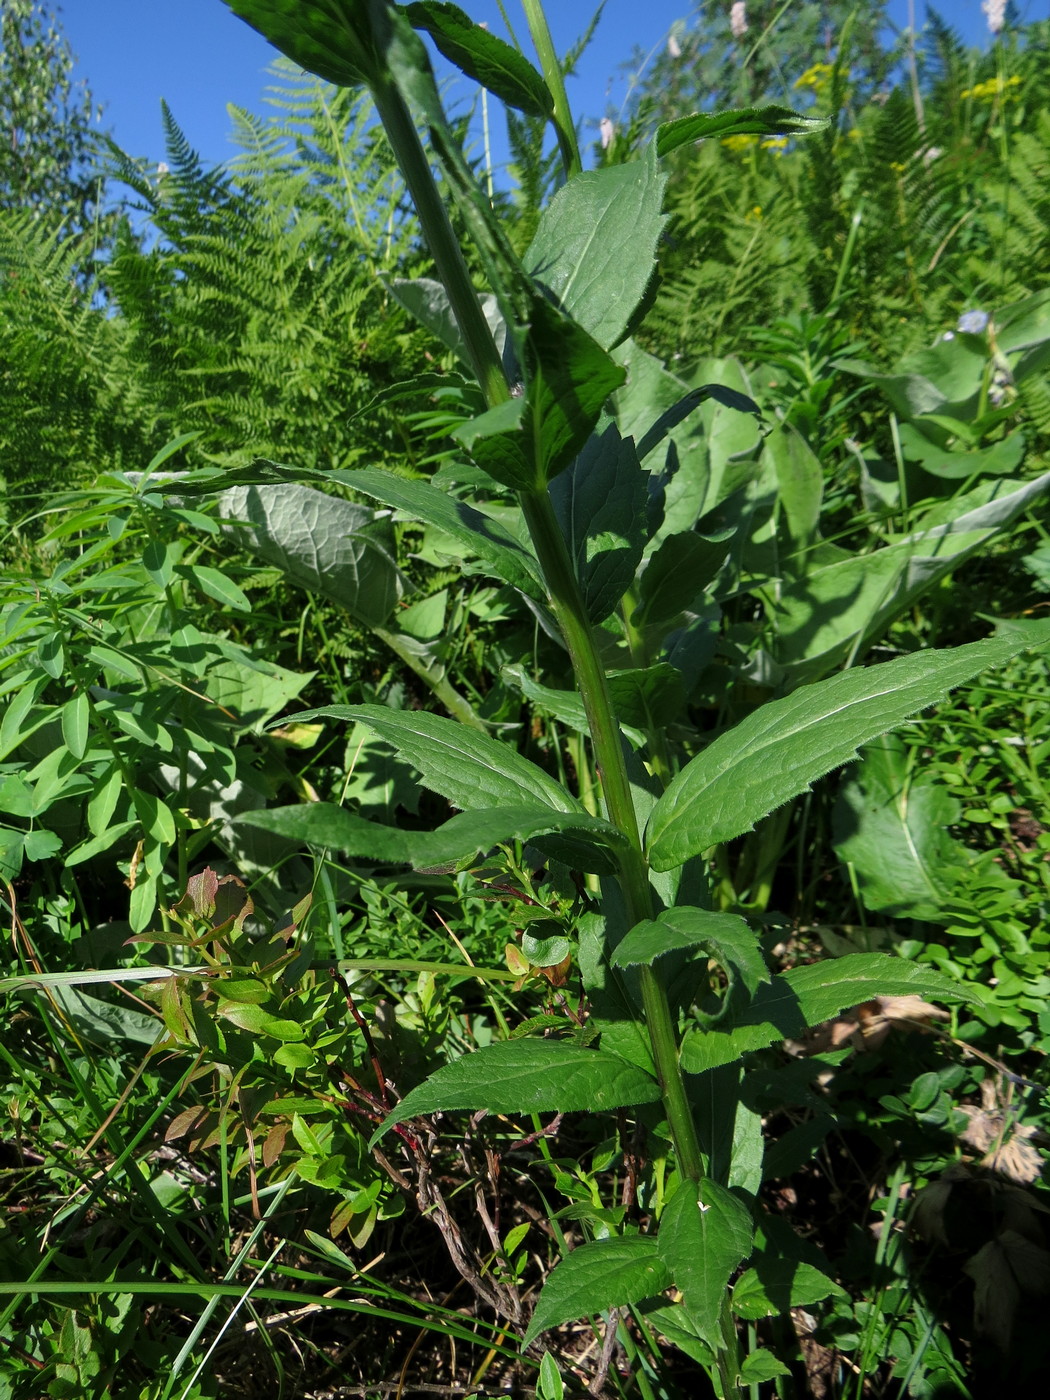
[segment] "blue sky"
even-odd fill
[[[103,122],[128,153],[155,161],[164,156],[159,99],[165,98],[186,135],[210,165],[231,156],[227,103],[265,112],[266,65],[273,53],[264,40],[229,11],[221,0],[183,0],[165,5],[153,0],[60,0],[63,26],[78,61],[78,76],[87,78],[96,99],[105,105]],[[608,0],[598,30],[569,94],[576,116],[598,120],[610,102],[618,108],[626,92],[627,80],[620,67],[637,47],[646,52],[663,44],[673,21],[693,14],[692,0]],[[556,44],[562,51],[585,30],[597,0],[551,0],[547,6]],[[970,42],[984,44],[988,35],[979,0],[940,0],[939,11]],[[503,32],[496,0],[458,0],[475,19],[487,21],[494,32]],[[1045,17],[1047,0],[1020,0],[1019,13],[1030,18]],[[523,37],[527,31],[517,0],[507,0],[507,12]],[[907,23],[907,0],[891,0],[890,11],[897,24]],[[924,0],[915,0],[920,23]],[[730,0],[707,0],[720,6]]]

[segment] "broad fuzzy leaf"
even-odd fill
[[[945,785],[920,770],[909,774],[906,748],[897,736],[886,736],[865,747],[861,760],[839,791],[833,814],[836,854],[853,867],[865,908],[937,923],[948,919],[953,896],[973,855],[948,830],[958,820],[962,806]]]
[[[688,1073],[699,1073],[737,1060],[743,1054],[802,1034],[805,1029],[875,997],[916,995],[937,1000],[979,1002],[981,998],[971,987],[958,984],[932,968],[883,954],[855,954],[785,971],[759,987],[749,1007],[735,1017],[733,1029],[715,1029],[689,1033],[682,1043],[682,1066]]]
[[[657,870],[668,870],[711,847],[747,832],[761,819],[832,770],[855,757],[859,746],[898,726],[913,713],[942,699],[953,687],[1025,649],[1025,642],[1009,634],[951,650],[924,652],[861,670],[842,672],[764,706],[715,741],[678,774],[652,810],[647,835],[651,862]]]
[[[507,841],[537,841],[547,838],[556,841],[568,864],[583,871],[610,873],[617,868],[614,853],[625,845],[625,839],[611,824],[582,812],[559,812],[544,806],[490,808],[460,814],[433,832],[404,830],[365,820],[332,803],[310,803],[247,813],[236,818],[237,824],[254,826],[292,840],[339,850],[358,860],[409,865],[416,869],[449,868]]]
[[[464,1056],[444,1066],[404,1097],[371,1140],[375,1141],[396,1124],[413,1117],[441,1111],[486,1111],[508,1114],[524,1114],[547,1111],[602,1111],[657,1101],[661,1093],[655,1079],[616,1055],[558,1040],[517,1039],[497,1044]]]
[[[748,1210],[734,1195],[714,1181],[706,1179],[698,1184],[683,1180],[661,1216],[659,1238],[660,1256],[682,1294],[684,1303],[695,1325],[710,1345],[720,1347],[719,1318],[731,1274],[751,1252],[754,1226]]]
[[[544,211],[536,234],[524,260],[526,270],[554,295],[559,305],[605,350],[621,341],[653,275],[657,247],[665,219],[661,209],[665,179],[651,150],[640,160],[577,175],[557,192]]]
[[[320,592],[369,626],[382,626],[396,605],[402,590],[402,578],[389,551],[392,541],[388,524],[367,507],[355,505],[301,485],[290,484],[277,486],[235,487],[220,495],[220,511],[239,540],[261,557],[283,569],[293,581],[310,590]]]
[[[660,1258],[656,1238],[632,1236],[596,1241],[581,1245],[562,1259],[552,1272],[542,1290],[531,1322],[522,1343],[526,1346],[544,1331],[568,1321],[601,1313],[611,1308],[627,1306],[655,1296],[671,1286],[670,1274]]]
[[[382,53],[388,42],[389,21],[383,23],[387,6],[374,0],[225,0],[232,10],[299,66],[338,86],[354,86],[377,79],[383,71]]]
[[[521,53],[474,21],[458,6],[438,0],[422,0],[405,8],[412,25],[429,33],[438,48],[449,61],[508,105],[533,117],[546,119],[553,111],[553,101],[543,77]]]

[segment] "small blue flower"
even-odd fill
[[[960,333],[981,334],[987,329],[990,318],[989,313],[979,310],[971,310],[962,314],[958,320],[957,329]]]

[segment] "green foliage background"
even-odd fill
[[[167,109],[165,168],[148,171],[90,132],[92,101],[68,90],[69,54],[28,0],[5,2],[0,114],[23,158],[0,165],[0,474],[6,482],[0,645],[0,857],[14,973],[58,974],[9,998],[19,1050],[3,1049],[14,1216],[0,1237],[11,1395],[118,1395],[138,1400],[373,1380],[405,1364],[419,1319],[482,1359],[505,1344],[490,1315],[522,1319],[520,1299],[551,1271],[561,1229],[593,1239],[622,1226],[635,1160],[594,1121],[533,1143],[550,1175],[520,1191],[462,1268],[425,1252],[430,1294],[473,1278],[481,1318],[423,1306],[396,1244],[416,1203],[449,1240],[464,1224],[438,1197],[412,1199],[364,1148],[367,1134],[390,1107],[375,1063],[406,1093],[464,1052],[544,1030],[585,1045],[574,969],[594,970],[598,883],[519,841],[467,869],[391,875],[318,839],[303,856],[303,820],[367,819],[419,850],[451,811],[377,735],[377,717],[445,711],[468,733],[501,733],[592,819],[600,814],[581,705],[531,586],[514,505],[467,461],[453,433],[480,408],[433,304],[410,319],[401,282],[431,273],[394,159],[368,99],[276,64],[277,115],[231,114],[240,154],[224,169],[205,170]],[[750,36],[733,37],[726,5],[707,29],[679,28],[596,165],[636,161],[657,124],[700,106],[781,102],[829,119],[817,136],[715,138],[670,157],[658,273],[614,409],[642,443],[648,406],[694,395],[695,428],[669,428],[661,507],[687,528],[642,540],[639,517],[560,498],[610,671],[638,801],[760,703],[844,666],[972,641],[977,617],[1039,618],[1050,577],[1044,497],[1049,429],[1050,22],[1009,31],[986,54],[970,51],[933,15],[915,50],[880,47],[882,5],[749,5]],[[1037,652],[973,683],[800,800],[706,854],[701,884],[715,911],[753,921],[774,964],[898,950],[915,980],[928,967],[985,998],[920,1038],[890,1022],[878,1053],[841,1017],[807,1059],[758,1040],[746,1066],[694,1062],[697,1102],[740,1095],[739,1142],[704,1145],[738,1165],[766,1134],[767,1177],[796,1193],[784,1217],[814,1244],[793,1273],[813,1290],[819,1348],[850,1358],[844,1396],[874,1376],[887,1394],[966,1393],[967,1370],[1025,1380],[1042,1366],[1034,1284],[997,1312],[987,1306],[1003,1275],[1050,1276],[1039,1152],[1047,1127],[1047,664]],[[215,1308],[266,1272],[257,1307],[312,1306],[350,1275],[374,1362],[331,1358],[327,1337],[242,1341],[211,1361]],[[511,113],[509,187],[492,195],[519,253],[530,245],[558,181],[539,120]],[[798,1369],[803,1355],[773,1283],[743,1274],[733,1292],[760,1334],[752,1382],[768,1384],[773,1351]],[[87,969],[168,958],[207,967],[138,1003],[81,978]],[[704,1363],[705,1345],[654,1312],[634,1369],[676,1394],[661,1336]],[[90,1301],[17,1303],[45,1248],[64,1279],[113,1284]],[[927,1247],[893,1229],[907,1192],[925,1188]],[[696,994],[695,1054],[722,990],[717,959]],[[435,1143],[435,1157],[461,1180],[484,1180],[468,1139],[459,1159]],[[622,580],[607,539],[632,560],[624,619],[607,603]],[[983,1149],[961,1136],[980,1107],[993,1127]],[[414,488],[441,486],[442,522],[428,519]],[[204,865],[234,880],[184,899]],[[396,511],[384,507],[376,467],[398,477]],[[138,1283],[174,1289],[170,1309],[138,1297]],[[372,1248],[395,1255],[387,1273],[358,1269]],[[675,492],[707,474],[701,507]],[[974,1279],[978,1309],[943,1277]],[[519,1151],[510,1128],[491,1128],[502,1153]],[[642,1198],[660,1200],[662,1158]],[[168,1058],[149,1055],[160,1026]]]

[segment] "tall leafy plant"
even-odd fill
[[[781,108],[688,116],[663,124],[639,160],[583,173],[558,65],[539,4],[525,4],[543,72],[449,4],[421,3],[403,9],[378,0],[229,0],[230,6],[303,66],[342,86],[368,86],[402,171],[439,277],[417,299],[421,314],[454,327],[460,357],[477,384],[461,401],[481,408],[457,432],[479,497],[518,513],[528,544],[494,536],[487,516],[429,484],[407,484],[372,470],[340,476],[424,521],[474,533],[488,570],[530,594],[539,619],[566,650],[600,782],[601,814],[588,813],[577,794],[494,736],[438,716],[369,706],[329,706],[309,714],[366,723],[460,813],[433,832],[383,827],[323,803],[259,813],[252,824],[366,859],[430,868],[468,862],[504,842],[529,842],[562,866],[594,876],[595,893],[582,898],[577,928],[581,972],[591,1008],[588,1039],[513,1038],[452,1061],[407,1095],[377,1132],[436,1111],[523,1113],[628,1110],[672,1143],[673,1171],[653,1190],[646,1229],[590,1240],[562,1259],[542,1291],[525,1342],[569,1319],[647,1301],[658,1327],[706,1364],[722,1396],[777,1373],[781,1364],[761,1349],[742,1359],[735,1318],[760,1316],[827,1296],[831,1282],[759,1234],[755,1200],[762,1178],[760,1120],[739,1099],[740,1057],[877,994],[961,995],[937,973],[890,957],[863,954],[770,976],[757,933],[736,915],[711,910],[701,860],[712,847],[736,837],[955,685],[1045,637],[1004,627],[994,639],[827,676],[759,707],[673,774],[653,750],[647,771],[624,749],[623,725],[667,679],[657,662],[627,681],[609,675],[603,657],[604,625],[622,607],[627,625],[674,631],[725,555],[688,525],[674,530],[673,461],[651,471],[642,464],[675,423],[708,398],[744,415],[754,406],[742,392],[713,387],[666,404],[625,433],[605,414],[608,400],[648,372],[628,342],[652,277],[661,230],[666,158],[710,135],[804,133],[811,123]],[[428,32],[448,58],[511,106],[550,118],[567,175],[520,260],[471,174],[444,116],[429,59],[413,25]],[[437,163],[496,301],[486,316],[431,169]],[[648,546],[661,536],[642,577],[643,596],[629,596]],[[673,1285],[682,1301],[673,1308],[658,1300]]]

